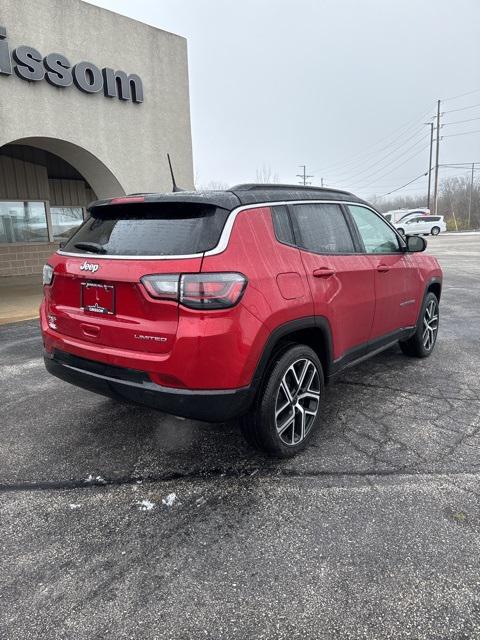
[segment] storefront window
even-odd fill
[[[55,241],[60,241],[68,239],[83,221],[83,211],[81,207],[60,207],[53,206],[50,208],[53,236]]]
[[[46,242],[48,242],[48,235],[45,202],[30,202],[0,201],[0,243]]]

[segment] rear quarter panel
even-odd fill
[[[251,380],[269,335],[277,327],[291,320],[314,315],[314,307],[299,250],[295,247],[279,243],[276,239],[269,206],[242,211],[237,215],[227,248],[221,254],[205,257],[202,266],[202,272],[234,271],[243,273],[248,279],[248,284],[240,306],[248,315],[257,320],[257,324],[243,320],[230,327],[237,344],[232,340],[230,351],[230,367],[238,367],[238,377],[242,384],[248,384]],[[243,349],[243,345],[249,345],[248,353]]]
[[[278,242],[275,235],[269,206],[240,212],[235,221],[227,248],[221,254],[205,257],[202,266],[202,272],[229,271],[239,271],[248,277],[248,285],[241,304],[271,330],[288,321],[301,317],[314,315],[314,308],[299,249]]]

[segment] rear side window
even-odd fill
[[[212,249],[217,245],[229,211],[215,206],[187,203],[149,203],[145,204],[127,204],[106,206],[94,211],[92,215],[68,241],[62,250],[75,253],[84,253],[91,250],[83,246],[76,246],[85,243],[92,244],[92,253],[112,255],[143,256],[186,255],[200,253]]]
[[[297,204],[292,207],[294,228],[298,246],[308,251],[316,253],[337,253],[341,254],[354,253],[355,249],[350,231],[340,206],[336,204],[312,204]]]
[[[276,237],[280,242],[293,245],[294,243],[293,231],[290,222],[288,211],[286,205],[279,205],[271,207],[272,215],[272,219]]]

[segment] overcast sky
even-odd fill
[[[437,99],[442,99],[443,123],[471,120],[442,128],[440,163],[480,161],[480,107],[464,108],[480,104],[480,0],[92,0],[93,3],[188,38],[194,159],[197,183],[204,185],[212,181],[230,184],[256,180],[256,170],[265,165],[283,182],[297,182],[301,164],[306,164],[313,183],[347,188],[367,197],[382,194],[402,185],[428,169],[429,126],[422,125],[434,116]],[[426,177],[397,193],[412,194],[426,185]],[[446,100],[467,93],[464,97]]]

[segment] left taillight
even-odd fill
[[[141,281],[149,294],[154,298],[161,299],[178,300],[179,284],[179,274],[154,274],[141,277]]]
[[[46,263],[43,267],[42,278],[43,281],[43,285],[50,285],[52,282],[54,273],[54,269],[51,265],[47,264]]]
[[[142,277],[141,281],[150,295],[157,299],[176,300],[182,305],[192,309],[207,310],[225,309],[236,305],[241,299],[247,285],[247,278],[241,273],[202,273],[200,274],[155,274]]]

